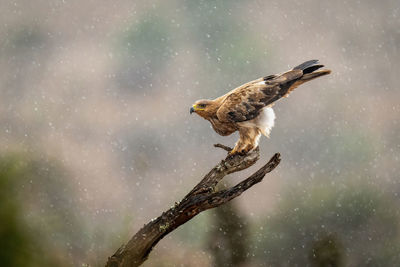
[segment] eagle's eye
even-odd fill
[[[207,107],[206,106],[206,104],[198,104],[198,107],[203,108]]]

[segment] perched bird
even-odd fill
[[[331,71],[326,69],[318,70],[324,66],[319,64],[318,60],[311,60],[305,62],[282,74],[271,75],[246,83],[224,95],[213,100],[199,100],[194,103],[190,109],[190,113],[194,112],[210,122],[214,130],[219,134],[223,136],[227,136],[237,131],[239,132],[239,139],[230,154],[245,154],[257,147],[259,139],[262,134],[268,137],[273,126],[274,126],[275,114],[272,108],[274,102],[283,97],[287,97],[290,92],[303,83],[324,75],[328,75]]]

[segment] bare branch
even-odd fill
[[[235,186],[228,189],[216,192],[216,186],[223,177],[231,173],[245,169],[253,165],[259,158],[259,151],[258,148],[245,155],[236,155],[232,157],[228,157],[215,166],[183,199],[181,202],[177,203],[167,211],[157,218],[147,224],[135,234],[127,244],[120,247],[108,260],[106,267],[131,267],[140,266],[147,258],[152,249],[163,237],[201,212],[205,210],[219,206],[227,202],[240,195],[255,184],[261,181],[265,175],[274,169],[280,162],[280,157],[279,153],[275,154],[268,163],[251,176]],[[227,148],[221,144],[215,147]]]
[[[228,152],[232,151],[232,148],[218,143],[219,144],[214,144],[214,147],[221,148],[227,151]]]

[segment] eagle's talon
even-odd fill
[[[227,156],[233,157],[237,155],[239,156],[243,156],[247,155],[249,151],[248,151],[244,149],[242,150],[233,150],[227,154],[229,155]]]

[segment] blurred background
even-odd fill
[[[225,178],[226,186],[233,185],[261,166],[276,152],[282,153],[282,163],[264,181],[223,207],[205,212],[170,234],[159,243],[143,266],[400,266],[400,260],[400,92],[398,84],[400,64],[400,4],[398,0],[376,1],[312,1],[200,1],[188,0],[154,1],[2,0],[0,6],[0,259],[3,266],[103,266],[108,258],[144,224],[181,199],[226,153],[213,147],[214,142],[233,146],[238,136],[222,137],[217,135],[206,121],[189,113],[190,105],[199,98],[214,98],[250,80],[287,70],[309,59],[318,59],[334,72],[330,75],[305,84],[275,105],[277,120],[270,139],[261,139],[261,158],[255,167]]]

